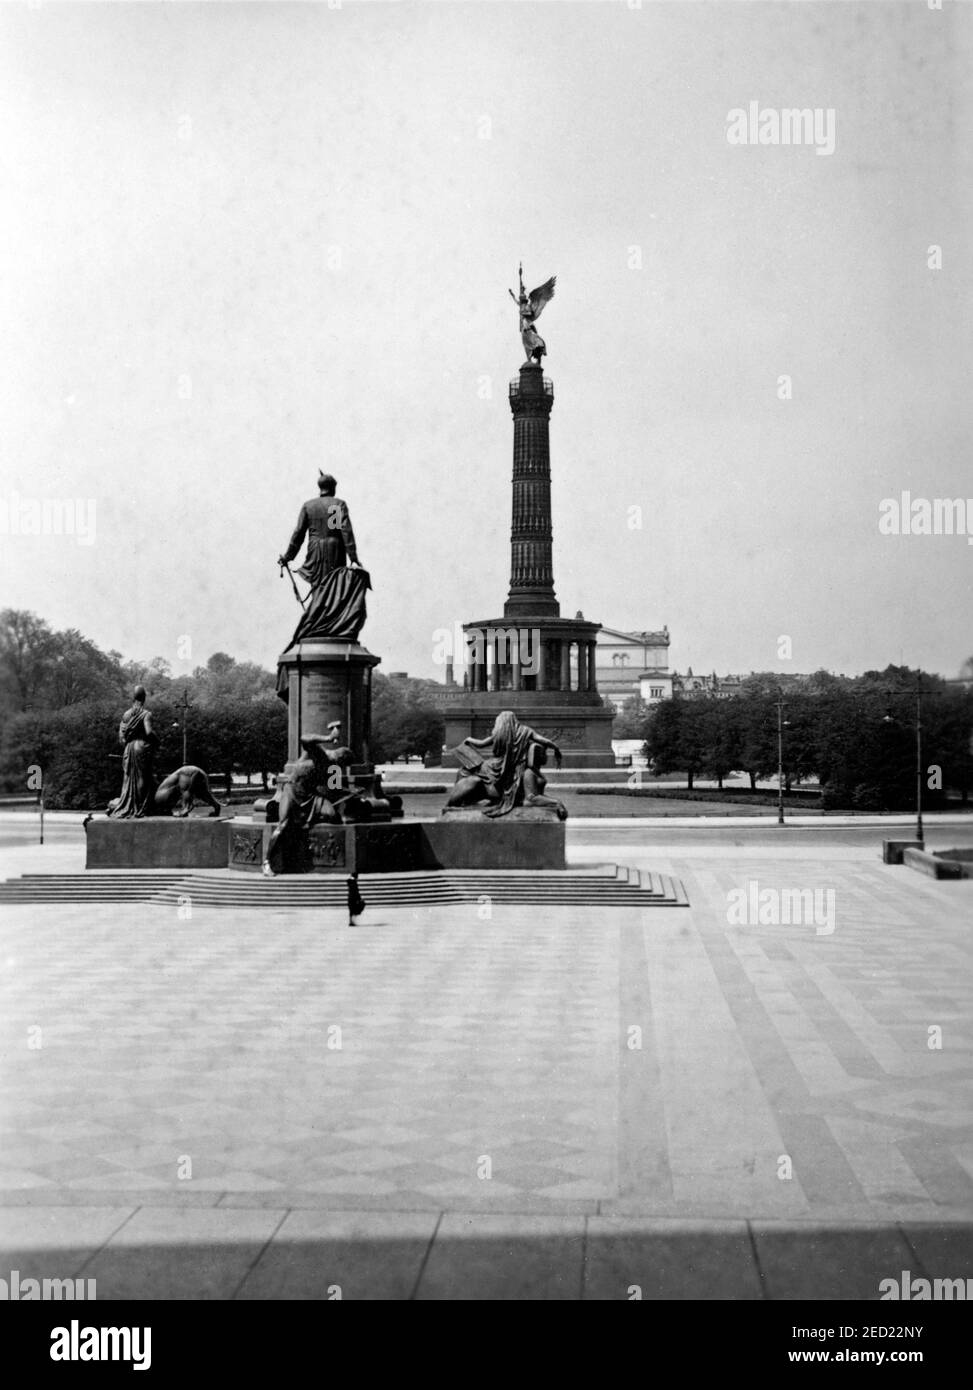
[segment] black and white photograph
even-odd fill
[[[225,1323],[244,1370],[246,1333],[307,1302],[651,1301],[658,1355],[677,1328],[707,1355],[738,1322],[777,1375],[802,1362],[934,1365],[973,1293],[973,171],[973,4],[958,0],[126,0],[0,2],[0,1303],[38,1365],[188,1372],[191,1305],[262,1305]]]

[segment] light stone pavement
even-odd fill
[[[338,912],[270,912],[81,905],[0,908],[0,1275],[96,1278],[99,1298],[425,1298],[682,1298],[876,1297],[880,1277],[973,1277],[973,1196],[973,881],[936,883],[853,846],[692,844],[640,849],[635,826],[610,846],[572,831],[572,865],[620,862],[676,875],[687,887],[691,909],[617,909],[469,907],[369,911],[354,930]],[[728,895],[753,881],[762,889],[834,890],[834,926],[728,922]],[[43,852],[2,851],[2,872],[38,871]],[[55,870],[78,869],[77,850],[59,848],[43,863]]]

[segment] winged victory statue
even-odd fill
[[[549,280],[528,294],[525,290],[521,264],[519,268],[519,279],[520,287],[519,298],[509,289],[510,296],[518,306],[521,335],[528,363],[534,362],[539,365],[547,350],[544,340],[537,332],[534,326],[544,307],[554,295],[556,276],[552,276]]]

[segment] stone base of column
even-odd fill
[[[449,750],[468,736],[486,737],[500,711],[511,708],[519,718],[560,745],[565,767],[614,768],[611,734],[615,710],[604,705],[581,661],[582,688],[578,689],[579,671],[576,659],[572,671],[568,653],[580,645],[591,650],[602,625],[579,618],[566,620],[537,613],[513,620],[508,616],[464,624],[467,641],[478,641],[480,658],[500,647],[499,689],[495,687],[495,672],[491,663],[489,689],[456,688],[442,699],[446,723],[444,743]],[[455,760],[444,757],[445,765],[455,765]],[[519,677],[515,677],[515,665],[519,666]]]
[[[442,702],[445,721],[444,744],[449,751],[467,737],[484,738],[490,733],[497,716],[502,709],[514,709],[518,718],[558,744],[561,749],[565,768],[614,769],[615,761],[610,738],[615,711],[603,707],[599,696],[583,692],[561,699],[559,692],[482,692],[470,697],[470,692],[462,691],[455,698]],[[448,752],[443,755],[443,766],[457,766],[456,760]],[[551,772],[554,763],[549,760],[544,773]]]

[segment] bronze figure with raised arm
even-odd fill
[[[537,332],[534,326],[544,307],[554,295],[556,280],[556,276],[552,276],[547,282],[533,290],[528,295],[525,289],[521,264],[519,268],[519,279],[520,287],[519,298],[511,289],[507,291],[518,307],[520,328],[521,335],[528,363],[535,363],[541,366],[541,360],[547,351],[545,342]]]

